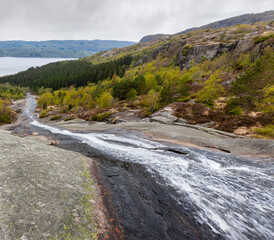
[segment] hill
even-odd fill
[[[63,40],[53,40],[49,41],[0,41],[0,57],[33,57],[64,58],[80,58],[84,57],[89,56],[98,52],[108,50],[113,48],[117,48],[129,46],[134,44],[134,42],[124,41],[102,40]]]
[[[67,114],[68,118],[80,117],[84,119],[101,121],[108,118],[110,122],[117,122],[117,118],[123,120],[122,114],[130,114],[129,120],[133,117],[149,117],[151,121],[158,121],[173,124],[197,124],[233,133],[248,135],[260,134],[268,137],[273,138],[274,101],[273,97],[274,75],[274,22],[258,22],[253,24],[244,24],[218,29],[203,29],[159,39],[122,48],[113,49],[95,54],[77,61],[71,61],[50,64],[13,75],[0,78],[0,82],[9,82],[14,85],[29,87],[41,95],[38,104],[42,108],[41,117],[59,114]]]
[[[178,35],[186,33],[193,31],[205,29],[216,29],[243,24],[252,24],[256,22],[269,22],[274,20],[274,12],[272,9],[271,11],[267,11],[262,13],[253,14],[255,13],[246,14],[226,19],[218,21],[198,27],[195,27],[187,29],[176,34]],[[143,43],[147,41],[155,40],[159,38],[166,37],[170,36],[166,34],[156,34],[154,35],[150,35],[143,37],[140,41],[140,43]]]

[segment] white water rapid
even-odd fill
[[[32,125],[49,131],[54,134],[61,134],[71,137],[87,144],[92,148],[96,149],[105,155],[126,162],[132,162],[142,164],[154,177],[159,176],[164,180],[159,183],[169,186],[176,190],[176,196],[174,196],[179,203],[185,201],[195,207],[193,215],[198,222],[208,225],[214,232],[218,233],[226,239],[244,240],[255,239],[274,239],[274,166],[273,161],[260,161],[252,159],[237,157],[230,154],[207,151],[184,147],[178,147],[182,152],[186,152],[186,155],[163,150],[166,146],[160,143],[155,142],[138,137],[132,134],[124,135],[118,135],[109,133],[91,133],[85,134],[79,133],[75,133],[39,123],[32,115],[35,104],[34,97],[28,97],[29,108],[25,110],[25,114],[30,118]]]

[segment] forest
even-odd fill
[[[102,79],[111,78],[115,74],[122,77],[125,72],[126,68],[131,64],[132,60],[132,56],[126,56],[117,60],[95,65],[85,60],[78,60],[64,61],[52,63],[46,65],[41,67],[31,68],[26,71],[17,74],[4,77],[0,78],[0,82],[8,82],[11,84],[24,87],[28,87],[35,91],[42,87],[47,88],[51,88],[55,90],[62,88],[70,87],[72,84],[76,87],[87,85],[89,83],[96,83]]]

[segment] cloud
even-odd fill
[[[106,39],[133,40],[138,41],[143,35],[158,33],[175,33],[190,27],[198,26],[222,19],[246,13],[270,10],[274,8],[272,0],[233,0],[229,1],[211,0],[120,0],[21,0],[1,0],[0,5],[0,40],[11,40],[15,39],[32,40],[61,39]]]

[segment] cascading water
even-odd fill
[[[273,161],[261,161],[233,156],[234,155],[183,147],[175,147],[186,154],[179,154],[175,152],[165,151],[166,145],[141,138],[133,134],[121,135],[102,133],[75,133],[39,123],[31,114],[35,107],[35,101],[33,96],[28,96],[29,107],[23,113],[29,117],[32,125],[49,131],[55,134],[62,134],[78,140],[87,144],[92,148],[96,149],[106,156],[118,159],[121,161],[142,164],[152,176],[161,176],[162,180],[160,184],[168,186],[175,189],[176,193],[173,197],[180,203],[186,201],[193,206],[195,210],[193,214],[196,221],[209,226],[211,230],[227,239],[274,239],[274,231],[273,227],[274,219],[274,183],[273,178],[274,166]]]

